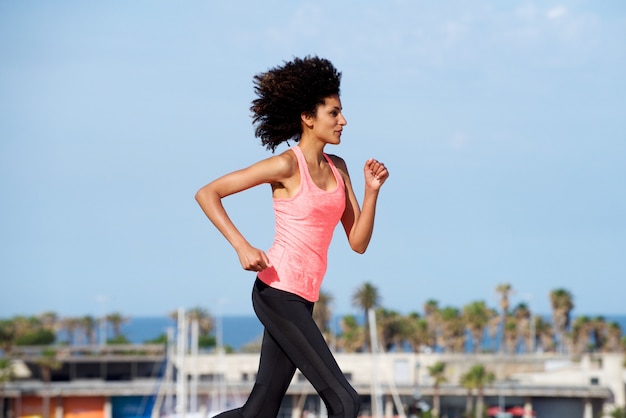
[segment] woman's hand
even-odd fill
[[[384,164],[372,158],[366,161],[364,168],[365,180],[365,186],[371,188],[375,190],[379,190],[382,185],[390,175],[387,169]]]
[[[248,246],[243,249],[237,251],[240,262],[243,269],[249,271],[253,271],[258,272],[272,266],[267,256],[263,251],[251,246]]]

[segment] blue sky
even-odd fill
[[[561,287],[573,293],[576,314],[626,314],[626,191],[626,3],[621,1],[324,1],[241,1],[0,2],[0,317],[55,311],[66,317],[117,311],[129,316],[164,315],[178,307],[206,306],[215,314],[251,314],[250,291],[254,274],[241,270],[234,252],[206,219],[192,197],[197,189],[217,176],[270,156],[253,135],[249,108],[253,95],[252,76],[295,56],[318,55],[331,59],[342,73],[342,100],[348,124],[340,145],[326,150],[347,160],[358,196],[362,196],[362,165],[369,156],[384,161],[392,173],[380,197],[374,238],[365,256],[350,252],[342,229],[336,230],[323,289],[333,295],[335,313],[352,313],[351,294],[366,281],[378,286],[383,306],[404,313],[419,311],[428,298],[456,308],[479,299],[497,308],[496,285],[507,282],[513,286],[512,303],[525,302],[537,313],[550,313],[548,292]],[[264,249],[272,243],[273,221],[269,187],[262,186],[224,201],[237,225],[253,244]]]

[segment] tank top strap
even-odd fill
[[[329,165],[333,173],[337,183],[338,188],[342,188],[342,190],[345,186],[343,179],[343,178],[338,170],[330,157],[325,153],[324,152],[324,156],[328,162]]]
[[[300,176],[301,181],[300,190],[310,190],[312,180],[308,168],[306,160],[302,151],[299,146],[293,146],[292,149],[297,158]]]

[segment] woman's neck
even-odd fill
[[[324,149],[326,144],[314,139],[310,140],[304,137],[300,139],[298,146],[301,147],[300,148],[307,161],[311,163],[314,162],[320,163],[325,162],[324,153]]]

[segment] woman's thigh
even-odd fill
[[[353,391],[336,362],[324,338],[312,317],[313,303],[295,295],[269,287],[262,283],[256,285],[253,301],[256,313],[268,332],[291,361],[311,383],[319,393]]]

